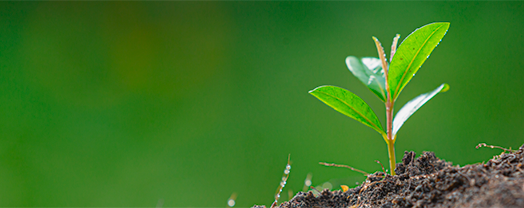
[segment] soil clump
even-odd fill
[[[449,162],[437,158],[433,152],[425,152],[416,159],[414,152],[405,152],[401,163],[396,164],[396,176],[386,175],[382,172],[378,172],[369,175],[363,184],[344,192],[338,190],[334,191],[324,190],[320,194],[315,194],[311,191],[306,193],[300,192],[289,201],[281,203],[279,208],[313,208],[336,207],[378,207],[389,208],[412,207],[502,207],[524,207],[524,145],[514,152],[504,152],[485,163],[469,165],[462,167],[454,166]],[[253,206],[261,208],[265,206]]]

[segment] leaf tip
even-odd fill
[[[447,32],[450,26],[450,22],[436,22],[431,24],[435,24],[442,25],[446,31]]]
[[[448,30],[450,26],[450,22],[442,22],[446,29],[446,32]]]
[[[312,94],[318,90],[318,89],[326,87],[328,85],[321,85],[323,86],[319,86],[307,92],[310,94]]]
[[[424,26],[433,25],[442,25],[449,26],[450,24],[450,22],[432,22],[434,23],[430,23]]]
[[[358,59],[354,56],[347,56],[345,60],[347,66],[350,71],[356,70],[352,65],[352,63],[356,64],[358,61]]]
[[[444,85],[443,89],[439,92],[447,92],[450,88],[449,84],[445,83],[442,85]]]

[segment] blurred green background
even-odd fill
[[[336,190],[340,182],[352,186],[365,178],[360,174],[346,169],[319,166],[320,161],[347,164],[369,172],[381,170],[375,159],[387,164],[386,145],[381,136],[369,128],[334,111],[306,92],[320,85],[329,84],[349,89],[367,101],[384,122],[382,103],[350,73],[344,62],[345,56],[377,56],[371,36],[377,36],[388,49],[395,34],[401,34],[401,40],[415,29],[431,22],[450,21],[451,26],[447,34],[399,98],[396,109],[419,94],[427,92],[446,82],[451,86],[450,91],[437,96],[406,122],[399,134],[396,145],[398,162],[405,150],[434,151],[438,157],[462,165],[486,161],[501,151],[486,148],[475,150],[479,142],[516,148],[523,144],[524,64],[524,2],[82,2],[0,2],[0,207],[122,206],[207,207],[224,207],[232,192],[237,194],[236,207],[247,207],[257,204],[270,205],[290,153],[293,167],[282,198],[287,199],[287,191],[301,191],[307,174],[311,172],[314,186],[331,180]]]

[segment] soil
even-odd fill
[[[310,191],[306,193],[300,192],[287,202],[283,202],[279,207],[284,208],[310,208],[333,207],[382,207],[386,208],[409,207],[514,207],[524,207],[524,145],[514,152],[504,152],[485,163],[463,166],[465,167],[454,166],[449,162],[437,158],[433,152],[425,152],[416,159],[414,152],[405,152],[401,163],[397,163],[395,169],[397,176],[386,175],[382,172],[377,172],[368,176],[365,182],[361,185],[343,192],[339,190],[334,191],[324,190],[319,193]],[[266,207],[254,205],[254,208]]]

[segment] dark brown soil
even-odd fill
[[[295,208],[300,207],[309,208],[334,207],[455,207],[524,207],[524,144],[514,153],[505,152],[482,164],[468,165],[462,167],[454,166],[449,162],[438,159],[433,152],[425,152],[415,160],[415,152],[405,152],[402,162],[397,164],[395,170],[397,175],[393,176],[378,172],[368,176],[367,180],[361,185],[345,192],[324,190],[319,194],[315,194],[311,191],[306,193],[300,192],[289,201],[281,203],[280,208]]]

